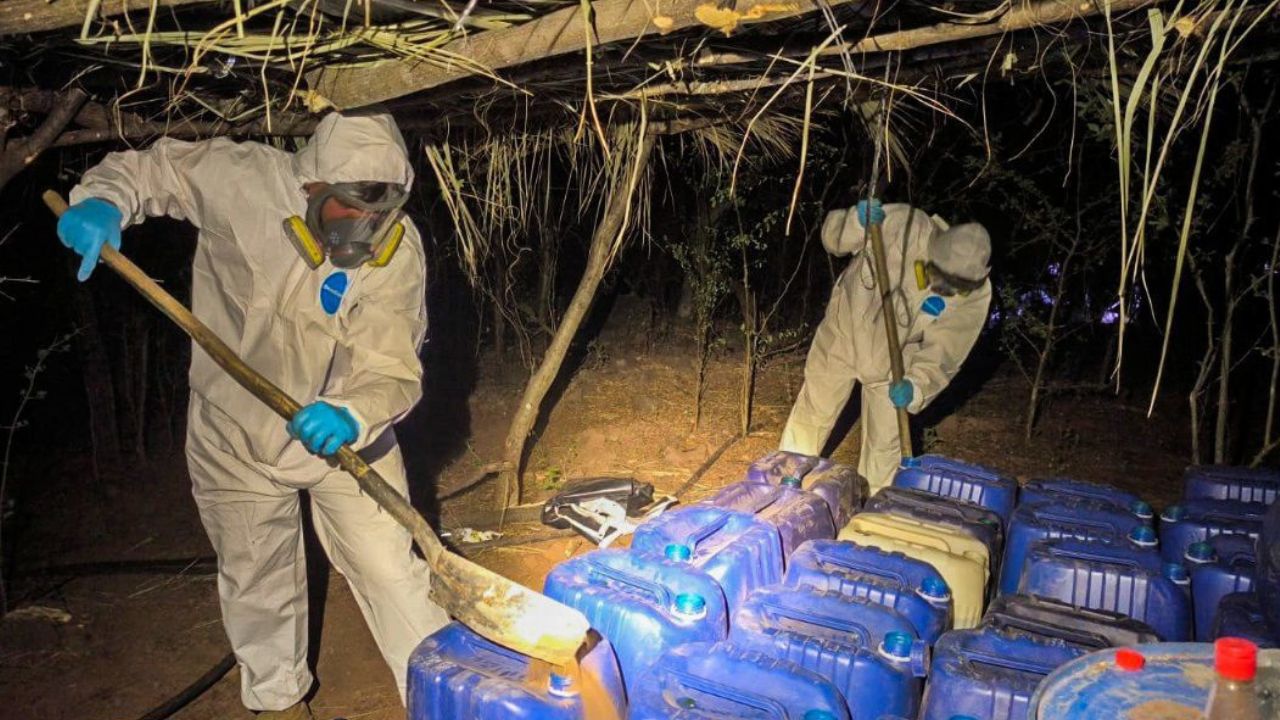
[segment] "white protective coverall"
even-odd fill
[[[889,398],[891,367],[880,297],[874,279],[874,261],[855,207],[829,213],[822,228],[822,241],[827,251],[837,256],[854,255],[838,280],[807,356],[804,382],[781,438],[780,449],[819,456],[856,382],[862,382],[861,446],[859,468],[873,491],[890,483],[902,457],[895,410]],[[918,413],[947,386],[974,345],[987,316],[992,293],[989,281],[969,294],[943,297],[918,284],[915,263],[927,263],[930,240],[948,227],[943,222],[905,204],[884,205],[883,237],[904,359],[904,378],[914,385],[914,397],[907,410]]]
[[[413,175],[402,136],[389,115],[345,116],[335,113],[324,117],[306,148],[291,154],[260,143],[237,143],[224,138],[200,142],[161,139],[146,150],[112,153],[86,174],[70,196],[72,203],[93,197],[109,201],[122,211],[125,227],[155,215],[187,220],[200,229],[193,269],[192,305],[194,313],[251,366],[305,406],[318,399],[349,410],[362,428],[354,447],[402,494],[408,493],[405,471],[392,426],[420,400],[422,368],[417,354],[426,332],[425,257],[420,235],[406,218],[402,244],[387,267],[339,270],[327,262],[311,271],[283,232],[282,220],[307,212],[306,182],[379,181],[411,186]],[[347,580],[403,696],[408,656],[421,639],[449,621],[444,611],[428,600],[429,567],[411,552],[411,535],[359,490],[354,478],[310,453],[286,431],[286,422],[227,375],[197,345],[193,349],[186,451],[195,500],[218,559],[218,582],[224,625],[242,671],[242,702],[252,710],[284,710],[302,699],[314,682],[307,664],[307,589],[298,490],[309,490],[315,530],[330,559]],[[340,286],[326,279],[344,272],[349,282],[332,314],[321,304],[321,294]]]

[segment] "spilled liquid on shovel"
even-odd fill
[[[536,658],[531,658],[525,681],[526,686],[533,691],[541,693],[546,691],[550,683],[552,673],[568,678],[578,694],[584,720],[622,720],[611,695],[601,682],[600,678],[589,672],[584,672],[581,665],[581,660],[599,642],[600,636],[591,630],[587,641],[579,651],[576,660],[570,665],[555,665]]]

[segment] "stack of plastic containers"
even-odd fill
[[[1174,708],[1185,694],[1181,671],[1201,649],[1177,642],[1230,635],[1246,638],[1263,647],[1279,644],[1255,592],[1263,572],[1255,547],[1266,507],[1280,496],[1280,473],[1220,467],[1191,467],[1185,477],[1185,500],[1162,512],[1157,533],[1151,507],[1138,497],[1111,487],[1062,478],[1033,480],[1022,489],[1000,472],[937,456],[907,462],[889,486],[867,500],[865,482],[852,468],[793,453],[773,452],[751,465],[743,481],[727,486],[707,501],[667,512],[640,525],[628,550],[598,550],[563,562],[546,577],[545,594],[584,613],[598,637],[575,676],[558,675],[453,623],[425,640],[410,662],[409,713],[411,720],[445,717],[585,720],[600,717],[719,719],[1023,720],[1039,701],[1041,718],[1123,717],[1132,695],[1158,702],[1141,708]],[[1085,716],[1061,702],[1091,673],[1101,678],[1089,697],[1121,698],[1101,714]],[[1116,694],[1112,688],[1140,675],[1145,683],[1136,694]],[[1001,591],[984,613],[989,589]]]
[[[987,546],[975,537],[949,526],[883,513],[860,513],[840,533],[840,539],[925,561],[934,567],[946,581],[952,595],[954,628],[968,628],[976,625],[982,614],[990,566]]]
[[[936,569],[923,560],[851,542],[826,540],[806,543],[793,555],[785,577],[785,584],[795,588],[814,588],[856,598],[863,598],[893,610],[910,622],[919,637],[931,645],[952,625],[953,601],[949,586]]]
[[[938,495],[972,503],[988,508],[998,513],[1006,525],[1017,501],[1018,485],[1016,480],[991,469],[936,455],[925,455],[907,460],[894,476],[893,486],[923,490]]]
[[[1184,500],[1161,513],[1161,541],[1164,558],[1181,560],[1191,572],[1196,639],[1204,641],[1229,635],[1247,637],[1265,648],[1280,645],[1280,632],[1268,625],[1256,591],[1257,545],[1262,534],[1265,514],[1280,492],[1280,471],[1219,466],[1192,466],[1184,473]]]

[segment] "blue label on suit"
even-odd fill
[[[933,317],[939,317],[946,308],[946,301],[941,297],[937,295],[930,295],[922,302],[921,309],[924,313]]]
[[[320,303],[324,311],[329,315],[334,315],[338,310],[349,283],[347,274],[342,271],[335,271],[324,280],[320,289]]]

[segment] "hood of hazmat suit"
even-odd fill
[[[87,173],[71,194],[72,203],[92,196],[110,201],[123,212],[125,227],[156,215],[188,220],[199,229],[193,271],[191,310],[250,365],[305,406],[319,399],[350,410],[362,427],[357,449],[376,439],[419,401],[422,370],[418,355],[426,330],[424,251],[419,234],[407,218],[402,243],[386,267],[337,268],[326,260],[312,271],[285,235],[283,220],[307,212],[306,184],[375,181],[410,187],[414,178],[403,138],[389,114],[330,115],[321,120],[307,146],[293,154],[259,143],[237,143],[225,138],[193,143],[164,137],[144,151],[112,153]],[[289,436],[285,422],[223,372],[208,356],[195,346],[190,371],[193,399],[189,432],[205,433],[229,448],[244,448],[246,461],[261,463],[275,471],[311,474],[324,464]]]

